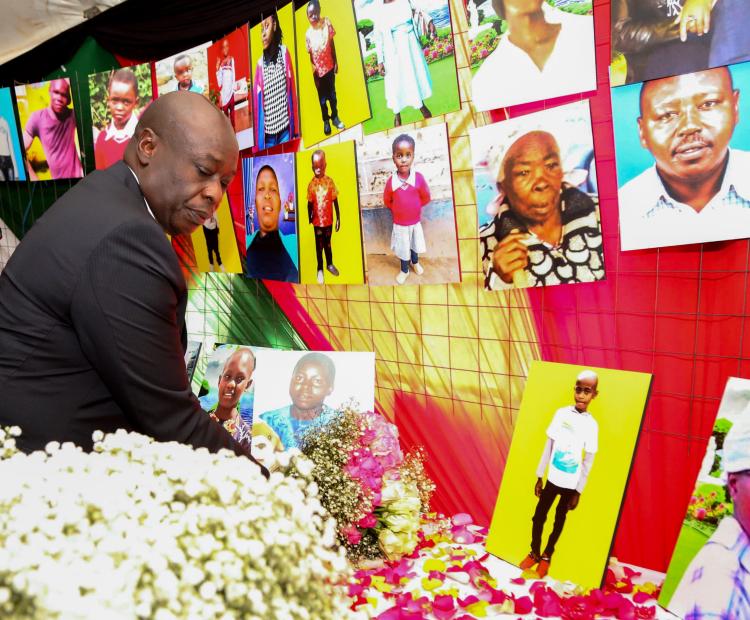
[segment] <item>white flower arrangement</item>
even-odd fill
[[[94,434],[95,451],[87,454],[72,444],[49,443],[45,451],[28,455],[15,451],[15,438],[19,429],[0,430],[0,618],[74,618],[167,620],[183,618],[304,619],[350,618],[351,614],[344,584],[350,575],[350,566],[336,540],[336,526],[321,507],[314,482],[273,473],[267,481],[252,462],[225,451],[216,454],[175,443],[159,443],[136,433]]]

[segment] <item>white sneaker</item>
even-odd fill
[[[214,264],[212,263],[210,263],[210,272],[214,272]]]
[[[412,263],[411,266],[414,271],[417,275],[421,275],[424,273],[424,269],[422,265],[419,263]]]
[[[410,273],[406,272],[399,271],[397,276],[396,277],[396,282],[400,285],[404,284],[407,279]]]
[[[317,273],[317,282],[320,284],[324,284],[324,273],[322,270],[318,270]]]
[[[219,265],[220,272],[226,273],[226,270],[223,264]]]

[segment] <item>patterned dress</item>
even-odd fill
[[[605,277],[601,231],[596,203],[590,196],[573,187],[564,186],[561,196],[562,226],[561,242],[557,245],[551,245],[532,235],[527,245],[529,262],[526,271],[528,275],[528,287],[599,281]],[[508,288],[492,265],[492,255],[497,244],[514,229],[527,232],[527,228],[512,211],[506,201],[501,205],[498,213],[493,220],[480,229],[483,270],[485,277],[485,288],[489,290]]]
[[[216,422],[222,425],[225,430],[241,445],[250,452],[252,444],[252,428],[240,415],[236,409],[236,414],[227,420],[221,421],[215,414],[216,405],[212,410],[208,411],[210,418]]]

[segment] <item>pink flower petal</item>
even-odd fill
[[[514,613],[523,615],[531,612],[533,608],[533,604],[532,599],[528,596],[524,596],[514,600]]]
[[[473,523],[473,519],[469,514],[465,513],[460,513],[453,516],[451,520],[454,526],[465,526],[469,525]]]

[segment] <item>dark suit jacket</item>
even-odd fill
[[[19,425],[23,431],[18,446],[25,451],[43,448],[49,440],[70,441],[90,450],[93,430],[108,431],[124,428],[149,435],[160,441],[178,441],[214,451],[224,447],[247,454],[222,427],[210,419],[191,392],[185,368],[181,340],[187,296],[186,285],[176,257],[160,225],[150,215],[135,177],[122,161],[105,170],[92,173],[61,197],[25,236],[0,277],[0,425]]]

